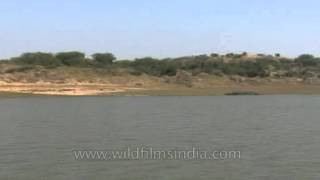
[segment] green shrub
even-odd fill
[[[152,58],[148,57],[146,58],[136,59],[132,64],[133,67],[139,72],[151,75],[158,76],[168,75],[169,76],[173,76],[175,75],[177,70],[172,61],[166,60],[159,60]]]
[[[62,63],[63,64],[67,66],[82,66],[86,64],[85,54],[80,52],[74,51],[70,52],[65,52],[57,53],[55,57],[61,61]]]
[[[17,64],[30,65],[53,66],[57,66],[61,65],[61,61],[54,56],[53,54],[49,53],[35,52],[37,53],[25,53],[23,54],[19,57],[14,58],[11,60]]]
[[[21,72],[26,72],[35,68],[31,66],[19,66],[21,67],[11,68],[8,69],[4,72],[6,73],[10,73],[8,74],[12,73]]]
[[[302,66],[315,66],[319,63],[319,59],[315,58],[313,55],[305,54],[303,55],[302,55],[295,59],[295,62]]]
[[[113,64],[113,63],[116,59],[116,58],[113,54],[109,53],[97,53],[92,55],[94,61],[96,65],[103,66],[109,65]]]

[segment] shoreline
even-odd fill
[[[211,96],[232,95],[230,96],[239,95],[320,95],[320,85],[292,84],[274,84],[276,83],[258,85],[242,84],[229,84],[206,87],[188,87],[176,85],[168,86],[144,87],[137,87],[128,85],[112,84],[98,84],[94,83],[70,84],[40,83],[8,83],[4,84],[0,84],[0,97],[7,96]]]

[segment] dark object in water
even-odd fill
[[[225,95],[231,96],[246,95],[261,95],[261,94],[254,92],[249,91],[247,92],[236,92],[226,93]]]

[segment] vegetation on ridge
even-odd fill
[[[90,57],[86,57],[84,53],[75,51],[71,52],[61,52],[56,54],[39,52],[33,53],[25,53],[18,57],[16,57],[6,60],[0,61],[1,64],[13,64],[19,66],[15,69],[7,70],[6,73],[9,73],[19,71],[27,71],[37,66],[41,66],[47,68],[55,68],[63,66],[82,68],[97,68],[112,72],[119,70],[125,71],[133,75],[137,75],[146,74],[154,76],[174,76],[181,70],[188,72],[193,75],[197,75],[203,73],[220,76],[227,75],[236,75],[244,77],[291,77],[306,78],[311,77],[316,78],[320,78],[320,59],[311,55],[305,54],[293,59],[281,57],[281,54],[267,55],[259,54],[255,56],[249,56],[247,53],[237,54],[230,53],[225,55],[216,54],[191,56],[175,58],[157,59],[149,57],[143,58],[138,58],[132,61],[126,60],[119,60],[111,53],[98,53],[94,54]]]

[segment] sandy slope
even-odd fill
[[[41,81],[33,83],[23,82],[8,82],[0,81],[0,92],[24,93],[29,94],[54,95],[82,96],[89,95],[221,95],[232,92],[251,91],[263,94],[320,94],[320,84],[309,84],[293,79],[248,79],[239,81],[229,77],[214,77],[210,76],[204,77],[193,77],[193,86],[189,87],[163,79],[142,77],[130,77],[122,76],[120,77],[110,77],[108,82],[101,83],[95,82],[77,82],[73,81],[62,83],[41,82]]]
[[[133,90],[137,91],[138,90],[143,90],[143,88],[142,88],[123,86],[112,84],[98,84],[94,83],[88,84],[82,83],[84,84],[68,84],[40,83],[6,83],[2,82],[1,84],[0,82],[0,92],[4,92],[25,93],[32,94],[55,95],[66,95],[75,96],[92,95],[96,95],[116,93],[128,91]]]
[[[73,96],[94,95],[221,95],[232,92],[241,91],[253,91],[262,94],[320,94],[320,78],[312,79],[282,78],[247,78],[236,76],[216,76],[203,73],[196,76],[186,75],[179,75],[172,77],[159,77],[144,75],[136,76],[120,71],[113,74],[102,69],[79,68],[65,67],[51,69],[47,69],[40,67],[25,71],[20,70],[8,73],[8,69],[18,67],[5,65],[0,68],[0,92],[5,92],[48,95],[69,95]]]

